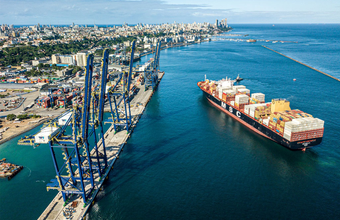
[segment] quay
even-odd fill
[[[65,203],[63,200],[62,194],[60,191],[43,212],[38,219],[41,220],[48,220],[55,219],[53,220],[70,219],[85,219],[88,211],[95,202],[96,195],[102,188],[104,183],[113,167],[114,163],[118,158],[128,140],[137,124],[154,92],[164,75],[164,72],[158,72],[158,80],[155,89],[150,89],[145,91],[143,85],[138,85],[139,91],[134,97],[131,102],[131,108],[132,122],[131,131],[127,133],[125,129],[114,134],[113,124],[104,135],[107,158],[108,165],[101,179],[98,174],[94,175],[95,187],[86,203],[84,203],[82,197],[77,194],[73,194]],[[98,143],[98,151],[103,152],[102,138]],[[95,153],[93,148],[90,154]]]
[[[331,76],[331,75],[321,71],[308,65],[301,62],[292,58],[281,53],[270,48],[263,45],[261,46],[276,53],[292,60],[309,68],[314,70],[327,76],[338,81],[340,81],[340,79],[336,78],[337,77]]]

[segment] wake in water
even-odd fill
[[[30,168],[26,167],[28,170],[29,168],[30,173],[29,173],[28,177],[30,177],[32,172]]]

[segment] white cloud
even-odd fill
[[[140,23],[164,23],[176,21],[177,22],[209,22],[214,23],[216,19],[228,18],[229,23],[301,23],[324,22],[340,22],[340,13],[333,11],[293,11],[251,11],[240,8],[219,8],[217,9],[209,6],[206,1],[192,1],[192,4],[188,4],[188,0],[179,1],[182,3],[174,4],[160,0],[101,0],[95,1],[91,0],[60,0],[56,1],[48,0],[22,0],[10,1],[0,0],[0,5],[1,23],[16,24],[33,24],[37,23],[44,24],[70,24],[74,22],[77,24],[93,24],[93,20],[97,24],[120,24],[125,22],[133,24]]]

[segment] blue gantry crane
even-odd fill
[[[56,178],[51,180],[47,185],[47,190],[55,189],[60,191],[65,202],[74,195],[81,195],[85,205],[97,184],[96,179],[100,181],[108,167],[107,155],[104,137],[104,110],[106,89],[107,81],[109,76],[108,72],[109,52],[106,48],[103,53],[101,71],[101,78],[97,81],[93,81],[94,61],[94,57],[91,53],[87,58],[87,63],[85,73],[85,81],[83,91],[83,98],[82,103],[75,103],[72,109],[55,119],[45,124],[41,130],[37,134],[25,137],[19,141],[22,144],[29,144],[33,145],[48,144],[50,149],[52,159],[56,173]],[[112,86],[108,89],[107,98],[110,107],[112,119],[108,121],[112,123],[115,131],[126,129],[129,132],[132,120],[131,115],[129,91],[131,86],[131,80],[135,42],[133,42],[129,70],[116,74],[117,78]],[[62,153],[62,159],[57,155]]]
[[[56,189],[61,191],[64,201],[74,194],[80,194],[85,204],[88,197],[95,187],[95,179],[97,175],[100,179],[107,168],[107,158],[104,137],[103,119],[105,99],[105,94],[108,72],[108,63],[109,53],[106,49],[103,53],[102,64],[102,72],[100,82],[97,84],[93,82],[93,60],[94,58],[92,54],[87,57],[87,62],[85,74],[85,79],[83,101],[81,105],[75,105],[72,110],[72,113],[56,136],[50,139],[49,144],[54,165],[56,172],[56,179],[52,180],[51,183],[47,184],[47,189]],[[58,162],[56,155],[57,148],[61,148],[63,156],[63,163]],[[72,131],[71,134],[65,130],[69,125]],[[97,141],[97,133],[99,133],[101,140]]]
[[[108,91],[108,98],[111,111],[111,118],[105,122],[112,123],[114,127],[115,132],[126,129],[128,133],[129,131],[132,120],[131,115],[130,100],[130,96],[129,92],[131,88],[131,80],[133,64],[134,53],[135,47],[135,40],[132,45],[132,49],[131,54],[129,71],[123,71],[117,75],[117,79]],[[122,104],[123,109],[119,108]]]
[[[94,95],[98,88],[93,82],[93,61],[94,57],[91,53],[87,58],[87,63],[85,73],[85,81],[83,93],[83,100],[81,105],[76,104],[71,111],[72,112],[56,136],[49,138],[49,145],[56,173],[56,179],[51,180],[51,183],[47,184],[47,190],[54,189],[61,191],[64,201],[74,194],[80,194],[82,197],[85,204],[88,197],[95,187],[95,175],[101,176],[107,165],[107,159],[105,155],[105,148],[100,154],[98,143],[96,140],[96,132],[97,128],[100,124],[97,108],[104,109],[99,104],[95,105],[95,100],[98,95]],[[106,87],[108,56],[108,50],[104,50],[102,65],[104,70],[102,73],[102,78],[105,78],[103,87]],[[58,161],[56,155],[59,147],[62,152],[63,158],[63,162]],[[71,133],[66,130],[69,125],[71,128]],[[95,139],[94,143],[90,142],[90,139]],[[98,131],[103,133],[102,128]],[[99,96],[99,99],[105,97]]]
[[[145,83],[145,90],[146,90],[151,86],[152,89],[154,89],[157,83],[158,79],[159,65],[159,61],[161,45],[161,41],[159,41],[158,43],[157,41],[154,58],[151,62],[149,66],[145,69],[144,75]]]

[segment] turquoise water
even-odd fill
[[[339,48],[340,25],[234,25],[233,33],[250,34],[247,38],[296,41],[300,43],[271,43],[261,42],[253,43],[224,41],[204,43],[185,47],[168,49],[161,52],[160,67],[166,73],[134,132],[111,173],[103,191],[99,194],[89,214],[90,219],[336,219],[340,216],[339,206],[340,201],[339,188],[340,176],[338,169],[340,164],[339,133],[340,118],[338,118],[340,82],[334,80],[262,47],[262,44],[339,78]],[[288,98],[293,109],[297,108],[325,120],[325,135],[322,143],[306,152],[293,152],[254,133],[210,105],[204,98],[196,83],[204,78],[206,74],[208,79],[218,80],[227,76],[234,78],[238,75],[246,79],[241,83],[254,92],[265,92],[267,101],[273,98]],[[0,180],[0,219],[34,219],[38,217],[57,192],[46,192],[45,185],[55,175],[48,147],[34,148],[15,145],[18,138],[0,146],[0,158],[5,157],[11,162],[27,167],[11,181]],[[145,57],[142,62],[149,58]]]

